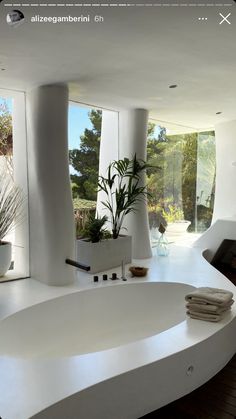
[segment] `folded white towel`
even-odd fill
[[[216,305],[220,307],[222,307],[229,304],[233,297],[233,293],[229,291],[221,289],[206,287],[201,287],[195,290],[196,291],[191,292],[185,296],[185,300],[190,303],[211,304]]]
[[[212,314],[202,313],[191,311],[187,311],[187,314],[190,318],[200,320],[213,322],[217,322],[223,319],[224,315],[225,314]]]
[[[234,300],[229,300],[231,301],[227,304],[219,306],[219,305],[208,304],[194,303],[188,303],[186,304],[186,308],[190,311],[198,312],[201,313],[205,313],[220,314],[230,309],[232,305],[234,302]]]

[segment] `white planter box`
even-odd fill
[[[190,221],[185,220],[181,220],[179,221],[173,222],[168,224],[166,229],[167,233],[180,233],[178,234],[184,233],[188,230],[187,229],[191,223]]]
[[[95,273],[107,270],[121,265],[122,259],[126,263],[130,263],[132,259],[132,236],[120,236],[116,239],[109,239],[96,243],[89,242],[84,239],[77,240],[77,259],[78,263],[84,264],[90,266],[91,270],[87,273]]]
[[[10,266],[11,262],[12,246],[10,242],[2,242],[2,244],[0,246],[0,277],[4,276],[5,274],[8,270]]]

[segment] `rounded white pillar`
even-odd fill
[[[39,87],[27,94],[28,154],[29,196],[30,238],[30,269],[32,277],[47,284],[60,286],[72,283],[75,278],[75,268],[64,263],[66,258],[74,259],[75,253],[75,238],[73,209],[69,175],[67,130],[68,110],[68,88],[63,85],[48,85]]]
[[[136,152],[137,158],[146,160],[147,133],[148,115],[148,111],[143,109],[135,109],[131,110],[127,110],[119,112],[119,158],[123,159],[124,157],[133,158]],[[138,259],[148,258],[152,256],[149,231],[147,204],[144,202],[139,202],[137,205],[137,211],[128,215],[126,218],[124,226],[127,228],[127,234],[132,235],[133,258]],[[141,184],[146,184],[146,176],[144,172],[142,175]]]
[[[230,217],[236,219],[236,196],[235,192],[236,176],[236,120],[219,124],[215,126],[216,149],[216,184],[215,199],[213,221],[215,221],[220,218]]]

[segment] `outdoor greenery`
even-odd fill
[[[12,177],[13,171],[12,148],[13,147],[12,134],[12,117],[10,112],[7,106],[6,102],[3,101],[3,103],[0,103],[0,157],[4,157],[4,161],[8,172]]]
[[[180,134],[176,135],[169,135],[164,127],[158,127],[153,123],[149,122],[148,127],[147,156],[147,182],[149,219],[150,227],[158,227],[162,222],[164,226],[169,222],[182,218],[191,221],[190,230],[204,231],[210,224],[212,216],[214,201],[215,179],[215,153],[214,132]],[[99,155],[101,134],[102,111],[93,109],[89,113],[92,129],[86,129],[81,137],[77,148],[69,151],[69,161],[76,173],[71,175],[71,183],[75,212],[77,234],[81,233],[90,216],[95,217],[98,182]],[[12,152],[12,117],[6,103],[2,102],[0,106],[0,156],[4,157],[8,172],[12,178],[13,173]],[[118,223],[118,229],[122,214]],[[116,198],[120,198],[118,194]]]
[[[176,206],[169,204],[162,210],[162,214],[164,218],[167,223],[170,223],[182,220],[184,219],[184,215],[183,210]]]
[[[92,129],[85,129],[84,134],[80,138],[80,147],[77,149],[73,149],[69,151],[69,161],[71,165],[77,173],[72,175],[71,176],[73,198],[80,197],[78,198],[89,200],[96,201],[97,195],[98,170],[99,166],[99,155],[100,145],[101,127],[102,111],[98,110],[91,110],[89,113],[89,117],[93,127]]]
[[[83,199],[81,199],[77,197],[73,199],[74,210],[75,209],[79,209],[77,210],[84,209],[96,209],[96,201],[94,201]]]
[[[191,229],[194,230],[195,228],[195,210],[196,206],[197,182],[197,144],[198,136],[196,132],[192,134],[188,134],[184,136],[183,147],[182,175],[182,202],[184,214],[184,219],[191,221]]]
[[[1,149],[1,153],[3,153],[4,151],[4,147],[5,145],[5,155],[7,151],[12,150],[12,118],[11,114],[8,109],[7,104],[4,102],[0,104],[0,135]]]
[[[149,166],[147,170],[148,210],[150,227],[158,227],[162,222],[164,226],[169,222],[184,219],[191,221],[189,231],[197,229],[202,232],[210,225],[214,202],[215,176],[215,153],[214,132],[180,134],[176,135],[167,135],[165,127],[158,127],[153,123],[149,121],[148,128],[147,155],[147,162]],[[88,114],[92,125],[92,129],[86,129],[81,138],[80,150],[70,150],[70,163],[77,172],[77,175],[71,175],[74,202],[77,202],[77,198],[96,202],[99,161],[99,148],[100,144],[102,112],[93,110]]]
[[[165,226],[166,223],[184,219],[191,221],[189,231],[197,230],[202,232],[210,225],[211,221],[214,202],[215,174],[215,153],[214,132],[199,133],[193,133],[177,135],[167,135],[162,129],[156,138],[153,134],[149,135],[147,152],[148,158],[147,162],[159,167],[159,171],[152,169],[147,169],[147,182],[148,190],[151,194],[151,199],[149,199],[149,219],[151,227],[158,227],[161,221]],[[205,203],[201,202],[201,196],[208,193]]]
[[[78,197],[73,199],[74,211],[75,223],[76,233],[76,237],[78,238],[83,234],[86,224],[92,216],[93,220],[95,218],[96,210],[96,201],[92,201],[83,199],[79,199]]]

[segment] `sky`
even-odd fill
[[[91,109],[86,107],[79,106],[71,103],[69,104],[68,123],[68,137],[69,149],[79,148],[80,141],[80,137],[84,132],[85,128],[91,129],[92,125],[88,115]],[[0,96],[0,105],[6,103],[11,113],[12,110],[12,99],[4,99]]]
[[[86,107],[81,107],[77,105],[71,103],[69,104],[68,127],[69,127],[68,131],[68,135],[69,149],[79,148],[80,141],[80,137],[84,132],[85,128],[91,129],[92,125],[90,120],[88,116],[88,114],[91,109]]]
[[[8,108],[10,111],[11,113],[12,111],[12,99],[7,99],[0,97],[0,105],[6,103]]]
[[[89,111],[90,113],[91,108],[80,105],[75,104],[72,102],[69,103],[68,122],[68,139],[69,149],[79,148],[80,142],[80,137],[84,132],[85,128],[91,129],[92,125],[88,115]],[[4,99],[0,96],[0,105],[6,102],[8,107],[11,112],[12,110],[12,99]],[[160,130],[158,124],[155,128],[155,135],[157,138]]]

